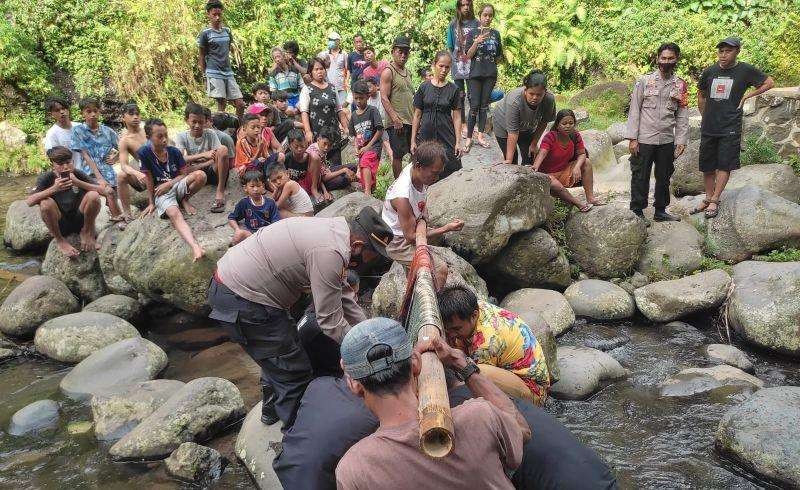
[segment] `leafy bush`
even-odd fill
[[[800,261],[800,249],[787,247],[783,247],[780,249],[771,251],[767,254],[754,257],[755,260],[771,262],[793,262]]]
[[[745,148],[741,153],[741,165],[770,164],[781,163],[782,160],[773,143],[767,139],[763,139],[759,140],[757,136],[749,136],[745,141]]]
[[[373,193],[374,197],[382,201],[385,199],[386,193],[389,187],[394,181],[391,163],[384,162],[380,164],[377,175],[376,182],[376,187]]]
[[[25,94],[30,102],[39,103],[51,89],[49,78],[51,74],[49,68],[37,55],[35,41],[23,31],[14,27],[8,20],[0,17],[0,88],[5,85],[11,88],[16,92]],[[4,96],[0,102],[0,110],[9,102]]]
[[[7,173],[14,175],[29,175],[36,174],[45,169],[49,168],[50,164],[38,143],[27,144],[23,147],[11,149],[0,143],[0,172]]]

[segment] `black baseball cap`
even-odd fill
[[[411,40],[407,36],[401,35],[396,37],[392,45],[392,49],[396,48],[400,48],[411,49]]]
[[[383,256],[388,258],[385,249],[389,242],[393,239],[394,235],[390,227],[383,221],[381,217],[370,205],[361,210],[355,219],[355,226],[361,229],[359,230],[365,237],[369,237],[369,245],[378,253]]]
[[[736,48],[740,48],[741,46],[741,41],[739,38],[735,37],[727,37],[718,43],[716,47],[718,49],[725,45],[730,46]]]

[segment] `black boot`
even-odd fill
[[[668,213],[664,210],[659,210],[657,209],[654,214],[654,221],[658,222],[673,221],[681,221],[681,219]]]
[[[262,387],[262,393],[263,397],[261,421],[266,425],[271,425],[279,421],[279,418],[276,412],[274,404],[276,400],[276,396],[271,387]]]

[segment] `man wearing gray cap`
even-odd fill
[[[698,83],[698,107],[702,115],[701,130],[701,141],[699,155],[699,168],[704,174],[706,196],[703,202],[694,212],[705,212],[705,218],[717,217],[720,197],[730,177],[730,172],[740,167],[740,160],[743,105],[747,99],[757,96],[773,87],[774,83],[771,77],[749,64],[736,61],[741,47],[741,41],[734,37],[729,37],[717,43],[718,63],[705,69],[700,75]],[[748,87],[755,87],[755,90],[745,94]]]
[[[337,489],[373,488],[440,488],[455,489],[491,488],[496,489],[513,488],[506,472],[516,469],[522,461],[523,442],[530,439],[531,429],[509,398],[492,383],[464,353],[437,339],[413,350],[407,332],[397,321],[384,318],[375,318],[358,323],[346,335],[341,346],[342,365],[349,389],[364,400],[366,407],[380,420],[378,430],[352,446],[342,458],[336,469]],[[434,351],[445,367],[453,369],[477,398],[465,402],[451,411],[457,440],[452,454],[433,460],[419,449],[418,399],[416,393],[416,377],[420,371],[420,352]]]
[[[212,309],[210,316],[230,331],[232,340],[242,344],[243,348],[261,367],[264,402],[262,408],[262,423],[271,424],[282,419],[285,431],[291,426],[301,397],[312,376],[312,366],[298,339],[298,332],[289,316],[289,311],[303,293],[311,292],[319,328],[338,343],[351,326],[363,320],[365,316],[354,295],[345,285],[347,269],[363,263],[368,264],[385,253],[385,246],[392,238],[392,231],[372,208],[366,206],[355,219],[297,217],[279,221],[261,229],[228,251],[218,262],[208,293],[208,302]]]

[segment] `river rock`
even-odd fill
[[[0,121],[0,144],[8,149],[17,149],[22,147],[26,144],[27,136],[25,132],[19,128],[4,120],[5,121]]]
[[[614,153],[617,158],[618,164],[620,163],[620,158],[624,156],[629,155],[629,143],[626,139],[615,144],[613,148]]]
[[[107,313],[121,318],[129,322],[133,323],[138,320],[142,312],[142,306],[139,301],[129,296],[114,294],[110,294],[101,297],[83,307],[83,311],[89,311]]]
[[[407,273],[402,265],[395,262],[388,271],[382,277],[372,296],[372,315],[377,316],[382,316],[395,319],[400,313],[407,283]],[[430,247],[435,263],[446,262],[448,269],[446,285],[459,284],[465,284],[472,288],[478,297],[484,299],[488,297],[488,291],[486,285],[472,265],[449,249],[442,247]]]
[[[258,402],[250,411],[244,421],[237,437],[235,445],[236,456],[242,463],[259,489],[268,490],[275,490],[283,488],[272,467],[273,460],[281,449],[282,434],[281,429],[281,422],[267,426],[260,421],[262,403]]]
[[[86,301],[93,301],[106,293],[106,288],[96,251],[82,252],[77,257],[69,258],[63,255],[58,249],[54,240],[48,247],[41,268],[42,274],[52,276],[63,282],[77,296]],[[80,246],[80,241],[78,235],[71,235],[65,238],[78,250]]]
[[[95,395],[101,395],[110,393],[122,386],[154,379],[166,366],[168,361],[166,353],[157,345],[146,339],[139,337],[133,337],[116,342],[93,353],[74,367],[61,381],[60,388],[69,397],[80,400],[87,399]]]
[[[12,415],[8,431],[9,435],[20,436],[34,432],[55,428],[59,420],[59,406],[57,402],[45,399],[34,402],[24,407],[16,412]]]
[[[734,459],[751,471],[777,484],[783,488],[800,488],[800,439],[797,435],[797,429],[800,425],[800,387],[790,386],[782,386],[759,390],[739,405],[729,410],[723,415],[715,435],[715,446],[719,452]]]
[[[701,311],[718,307],[725,301],[731,284],[731,278],[724,270],[717,269],[678,279],[652,283],[634,291],[634,297],[638,308],[649,320],[657,322],[668,322]]]
[[[32,337],[39,325],[52,318],[78,311],[80,307],[77,299],[63,283],[55,278],[47,276],[33,276],[26,279],[11,291],[0,307],[0,331],[5,334],[17,337]]]
[[[770,192],[750,185],[738,189],[727,191],[723,196],[717,217],[707,221],[701,227],[701,233],[705,230],[705,240],[707,251],[718,259],[730,262],[738,262],[749,259],[753,254],[774,248],[784,244],[800,246],[800,205],[782,198]]]
[[[790,165],[784,164],[761,164],[742,167],[732,172],[726,189],[737,189],[749,185],[753,185],[795,203],[800,203],[800,175],[796,174]]]
[[[612,145],[616,145],[619,143],[624,142],[627,144],[625,137],[626,123],[622,122],[617,122],[611,124],[606,131],[611,139]]]
[[[575,315],[570,305],[561,293],[551,290],[530,288],[516,291],[511,293],[505,297],[501,304],[502,307],[521,316],[529,325],[536,320],[528,322],[528,317],[531,312],[540,315],[551,328],[555,336],[559,336],[571,328],[575,321]]]
[[[79,312],[58,317],[47,321],[37,329],[34,339],[36,350],[49,358],[66,363],[78,363],[102,348],[127,338],[140,337],[139,333],[134,326],[122,319],[105,313],[91,312]]]
[[[797,328],[800,323],[800,262],[775,263],[748,261],[736,265],[733,269],[733,279],[735,287],[731,296],[728,311],[728,319],[733,329],[750,343],[760,347],[800,358],[800,333]]]
[[[117,245],[121,239],[124,232],[117,227],[113,226],[107,228],[100,233],[98,237],[98,243],[101,247],[98,251],[99,266],[108,290],[111,293],[129,296],[135,298],[138,294],[134,287],[123,278],[115,268],[113,262],[116,251]]]
[[[29,207],[24,200],[16,200],[9,205],[6,217],[4,233],[4,244],[13,250],[21,252],[36,252],[45,250],[53,237],[50,233],[41,218],[38,206]]]
[[[119,387],[119,391],[113,393],[93,396],[91,400],[91,407],[93,419],[95,423],[95,437],[101,441],[116,441],[135,428],[138,424],[166,402],[169,398],[183,387],[185,383],[175,380],[157,379],[138,383],[124,387]]]
[[[631,211],[619,205],[607,205],[594,208],[586,213],[573,213],[567,221],[565,228],[566,246],[571,252],[573,258],[583,270],[591,276],[607,279],[626,275],[638,263],[646,236],[646,223]]]
[[[674,161],[675,170],[670,180],[670,186],[671,192],[677,197],[702,194],[705,192],[703,174],[699,169],[699,141],[690,141],[682,155]]]
[[[228,462],[217,450],[191,442],[185,442],[178,447],[165,461],[166,470],[169,475],[180,480],[194,483],[202,486],[206,486],[220,477]]]
[[[463,231],[444,234],[444,242],[473,265],[488,262],[500,252],[515,233],[529,230],[544,223],[552,211],[553,203],[549,193],[549,178],[522,166],[504,165],[500,166],[483,166],[463,169],[429,187],[427,202],[431,226],[442,226],[456,219],[462,219],[465,223]]]
[[[699,269],[703,258],[703,237],[694,227],[684,221],[679,222],[653,222],[651,226],[647,228],[647,236],[641,256],[636,267],[638,271],[651,277],[665,277],[682,276],[693,272]]]
[[[496,288],[507,292],[515,289],[540,287],[562,289],[568,286],[571,282],[569,262],[554,239],[544,229],[538,228],[533,230],[522,232],[513,236],[506,247],[485,268],[485,275]]]
[[[754,373],[754,366],[745,353],[732,345],[728,344],[711,344],[706,347],[705,351],[708,359],[714,362],[721,363],[735,367],[749,373]]]
[[[316,214],[317,217],[331,218],[341,216],[349,220],[355,218],[362,209],[368,206],[372,207],[376,212],[381,213],[383,203],[374,197],[368,196],[362,192],[353,192],[335,200],[332,203]]]
[[[607,132],[603,131],[590,129],[590,130],[581,131],[581,136],[593,167],[594,169],[601,170],[610,168],[617,164],[617,158],[614,153],[612,140]]]
[[[135,428],[111,447],[110,452],[111,458],[116,461],[165,458],[184,442],[205,440],[222,429],[239,420],[245,413],[243,401],[238,389],[234,384],[229,381],[219,378],[196,378],[189,382]]]
[[[743,391],[749,393],[764,387],[763,381],[737,368],[724,364],[707,368],[691,368],[685,369],[660,384],[660,390],[661,396],[670,397],[686,397],[704,393],[721,392],[728,394]]]
[[[582,400],[599,390],[601,381],[618,379],[628,376],[628,371],[619,364],[615,359],[605,352],[585,347],[561,346],[558,352],[558,360],[561,376],[560,380],[550,388],[552,396],[559,399],[576,400]]]
[[[564,295],[575,315],[600,320],[619,320],[632,317],[636,310],[633,298],[621,287],[606,281],[589,279],[574,283],[567,288]]]

